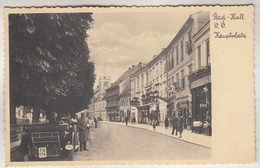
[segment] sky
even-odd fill
[[[164,47],[165,49],[192,13],[186,12],[170,13],[166,12],[154,13],[93,13],[93,18],[94,20],[92,29],[88,30],[87,33],[89,37],[87,41],[90,51],[90,58],[95,64],[95,74],[97,75],[97,79],[101,76],[110,76],[112,82],[118,79],[122,73],[129,69],[128,68],[141,62],[146,63],[150,61],[154,55],[158,55]],[[95,88],[98,82],[96,79]]]

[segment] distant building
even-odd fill
[[[106,93],[106,89],[110,87],[111,83],[110,82],[110,77],[102,76],[98,78],[98,85],[96,89],[94,90],[94,94],[92,99],[91,100],[91,104],[90,102],[89,109],[87,110],[89,113],[93,113],[93,117],[94,116],[98,119],[104,120],[108,120],[108,118],[106,110],[106,101],[104,98],[104,97]]]
[[[130,67],[127,71],[122,74],[112,85],[111,83],[111,87],[106,90],[106,94],[105,98],[107,102],[107,106],[106,108],[108,115],[110,121],[124,121],[124,120],[126,116],[130,119],[131,119],[130,108],[130,75],[134,73],[139,70],[144,65],[140,62],[138,65]]]
[[[167,80],[166,57],[165,49],[163,49],[161,53],[152,57],[154,58],[144,66],[137,72],[131,75],[131,100],[132,104],[131,111],[132,115],[136,115],[137,121],[140,123],[146,123],[150,122],[154,119],[158,121],[158,123],[163,123],[166,115],[165,111],[167,104],[165,99],[166,95],[166,84]],[[152,98],[156,94],[157,98]],[[165,110],[159,110],[163,108]]]

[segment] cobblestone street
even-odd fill
[[[181,140],[146,130],[122,125],[111,124],[105,123],[101,123],[103,124],[102,128],[91,129],[91,145],[88,141],[87,148],[90,150],[75,153],[74,160],[78,161],[89,160],[147,160],[162,159],[166,160],[175,159],[207,159],[211,157],[211,149],[196,145],[185,142]]]

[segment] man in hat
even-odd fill
[[[89,150],[87,149],[87,145],[86,143],[89,139],[90,138],[89,135],[89,121],[87,117],[88,117],[88,113],[86,117],[85,113],[81,113],[81,117],[78,121],[79,135],[80,147],[80,151],[85,150]]]
[[[176,116],[175,111],[173,114],[172,125],[173,129],[172,127],[172,134],[173,136],[175,131],[176,131],[176,135],[177,137],[178,129],[177,125],[178,123],[178,118]]]
[[[177,127],[179,128],[177,128],[180,135],[179,138],[182,138],[183,126],[183,117],[180,113],[178,116],[177,123]]]

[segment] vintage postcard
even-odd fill
[[[5,37],[5,95],[6,155],[6,166],[101,165],[204,164],[255,163],[254,76],[254,8],[251,4],[241,6],[163,6],[153,7],[102,7],[4,8]]]

